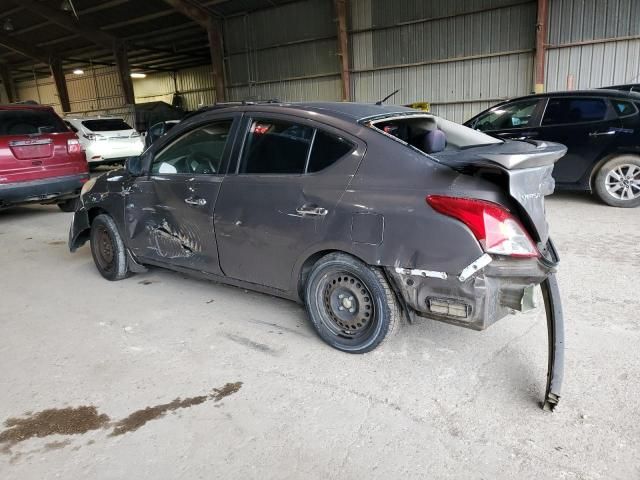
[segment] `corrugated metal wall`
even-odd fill
[[[592,88],[623,83],[640,83],[640,0],[550,0],[550,10],[546,75],[546,86],[548,91],[564,90],[570,88]]]
[[[411,0],[351,0],[351,12],[352,92],[355,101],[377,101],[398,88],[400,92],[393,98],[393,103],[430,102],[435,113],[456,121],[462,121],[500,99],[530,93],[532,85],[536,5],[533,1],[503,0],[451,0],[447,2],[426,2]]]
[[[212,70],[211,66],[205,66],[178,71],[174,73],[166,72],[149,74],[145,79],[133,79],[136,103],[141,103],[155,101],[162,101],[172,104],[176,92],[182,96],[184,110],[194,110],[203,105],[210,105],[215,103],[215,95]]]
[[[265,99],[278,98],[282,100],[335,100],[340,98],[339,60],[337,54],[336,29],[332,2],[328,0],[303,0],[271,9],[258,11],[247,15],[228,18],[224,24],[226,57],[225,63],[228,85],[228,96],[232,101],[252,98]]]

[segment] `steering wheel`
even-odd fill
[[[216,169],[213,163],[213,159],[204,153],[203,152],[195,151],[196,152],[191,152],[187,158],[187,163],[193,174],[212,174],[216,173]],[[195,167],[191,165],[194,161],[196,163]]]

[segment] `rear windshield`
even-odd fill
[[[445,150],[457,150],[487,145],[504,143],[503,141],[459,124],[431,115],[420,114],[392,118],[371,122],[374,127],[414,147],[424,151],[424,140],[431,130],[441,130],[445,136]]]
[[[119,119],[99,119],[97,120],[90,120],[82,121],[82,125],[91,131],[98,132],[111,131],[130,130],[133,128],[124,121],[125,120]]]
[[[64,123],[53,111],[45,110],[28,110],[0,110],[0,135],[21,135],[68,132],[68,129]]]

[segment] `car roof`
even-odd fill
[[[85,121],[89,120],[124,120],[123,117],[115,116],[84,116],[80,117],[71,115],[72,116],[66,116],[62,119],[67,120]]]
[[[623,91],[622,90],[606,89],[590,89],[586,90],[558,91],[552,92],[548,92],[518,97],[507,100],[509,102],[528,99],[537,98],[563,97],[570,96],[582,96],[616,98],[628,98],[632,100],[640,100],[640,93]]]
[[[303,112],[313,112],[355,123],[371,118],[395,114],[416,113],[425,113],[414,109],[402,106],[390,105],[383,105],[349,102],[303,102],[279,103],[271,102],[265,103],[257,102],[255,103],[248,102],[244,103],[239,103],[219,104],[209,107],[204,107],[191,115],[215,110],[217,112],[226,110],[245,111],[257,110],[278,113],[294,112],[298,113]]]

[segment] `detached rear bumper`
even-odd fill
[[[0,205],[5,205],[34,202],[49,202],[60,199],[72,198],[79,195],[81,189],[84,184],[89,178],[89,173],[56,177],[24,182],[20,182],[8,184],[0,184]]]
[[[406,304],[415,314],[476,330],[483,330],[513,311],[526,311],[533,308],[533,288],[543,282],[553,269],[536,259],[507,259],[485,255],[464,271],[454,274],[441,273],[440,277],[434,276],[440,273],[420,270],[388,269],[388,273],[394,281]]]

